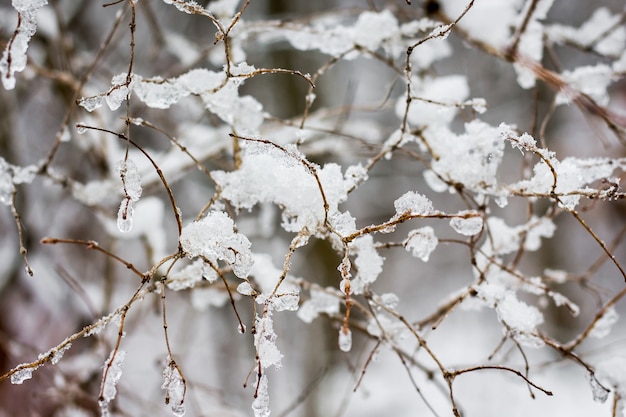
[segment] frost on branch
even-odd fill
[[[219,211],[211,211],[203,218],[189,224],[183,228],[180,238],[181,245],[186,255],[191,258],[201,256],[210,262],[215,263],[221,260],[232,266],[234,274],[240,278],[246,278],[251,270],[254,261],[250,249],[251,244],[247,237],[239,233],[234,232],[234,222],[226,213]]]
[[[0,75],[3,85],[6,90],[10,90],[14,89],[16,84],[15,73],[23,71],[25,69],[27,61],[27,51],[31,38],[35,35],[37,27],[36,15],[38,10],[48,4],[47,0],[12,0],[13,7],[19,14],[18,21],[18,25],[13,35],[7,44],[0,61]]]

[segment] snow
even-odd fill
[[[203,218],[198,221],[194,221],[183,228],[180,238],[181,245],[187,256],[191,258],[202,256],[212,262],[222,260],[233,267],[233,273],[240,278],[248,277],[254,261],[250,249],[251,243],[247,237],[234,231],[234,222],[225,212],[217,211],[211,211]]]
[[[254,335],[254,341],[261,367],[265,369],[271,366],[278,368],[282,366],[281,361],[283,356],[276,345],[277,336],[274,330],[271,311],[261,317],[256,317],[256,332]]]
[[[626,396],[626,357],[622,356],[609,356],[611,357],[602,358],[599,363],[595,367],[595,375],[598,380],[601,381],[604,386],[615,388],[616,394],[619,394],[623,401]]]
[[[256,397],[252,404],[252,409],[255,417],[269,417],[271,412],[270,407],[269,401],[268,378],[266,374],[263,374],[258,381],[258,388],[256,393]]]
[[[502,127],[493,127],[486,123],[479,120],[475,120],[465,125],[465,133],[457,135],[446,128],[429,129],[423,133],[433,151],[439,158],[432,161],[431,170],[444,179],[450,180],[464,184],[465,188],[481,193],[490,192],[496,192],[498,188],[497,172],[504,153],[504,142],[501,136]],[[428,181],[429,185],[434,185],[435,191],[439,191],[443,187],[431,175]]]
[[[250,272],[250,275],[261,289],[262,294],[256,298],[257,303],[262,304],[269,301],[269,307],[276,311],[294,311],[298,309],[299,301],[299,288],[294,282],[295,278],[289,275],[287,275],[272,297],[270,297],[275,288],[278,283],[279,277],[283,274],[282,270],[275,267],[269,254],[255,254],[253,257],[254,263]],[[248,290],[244,284],[243,291]]]
[[[604,7],[598,7],[591,15],[579,28],[558,24],[547,26],[546,33],[549,39],[554,42],[560,42],[571,41],[583,46],[592,46],[595,51],[601,54],[609,56],[614,56],[618,55],[623,51],[626,44],[626,29],[623,25],[619,25],[605,37],[598,41],[605,32],[616,25],[621,19],[620,14],[612,14],[608,8]]]
[[[434,229],[430,226],[426,226],[409,232],[407,239],[403,243],[406,250],[426,263],[429,259],[430,255],[438,245],[438,240],[434,233]]]
[[[396,200],[394,201],[394,205],[396,213],[395,217],[406,215],[416,216],[432,214],[433,210],[432,202],[425,196],[416,192],[410,191],[404,194]]]
[[[469,96],[469,87],[465,76],[456,75],[436,77],[422,77],[412,76],[411,81],[411,94],[412,100],[407,115],[408,122],[414,127],[430,127],[447,125],[454,119],[460,106]],[[396,115],[401,119],[406,111],[406,94],[396,101]]]
[[[296,148],[289,148],[285,152],[268,144],[258,143],[248,143],[243,153],[241,166],[234,172],[212,171],[212,177],[222,190],[221,196],[237,208],[249,209],[261,202],[271,202],[282,208],[282,226],[286,231],[297,232],[306,227],[310,231],[315,231],[322,225],[325,217],[324,205],[320,188],[313,174],[305,165]],[[335,213],[339,203],[346,199],[346,185],[339,165],[330,162],[323,167],[315,167],[329,207],[329,214]],[[266,168],[272,166],[271,170]]]
[[[344,56],[344,60],[356,58],[360,53],[353,49],[357,46],[373,51],[385,46],[387,41],[400,36],[400,30],[397,20],[389,10],[378,12],[366,11],[360,14],[353,26],[342,25],[333,19],[319,20],[310,27],[293,30],[286,29],[278,32],[295,48],[302,51],[317,50],[323,53],[336,57],[340,56],[351,50],[352,52]]]
[[[306,323],[310,323],[321,314],[328,314],[330,315],[339,313],[340,307],[340,295],[336,293],[336,289],[329,287],[324,290],[313,288],[310,291],[310,298],[303,303],[298,310],[297,315],[300,319]]]
[[[378,277],[382,271],[384,258],[377,253],[372,235],[366,235],[356,239],[351,243],[350,248],[351,252],[357,253],[354,262],[357,272],[351,283],[351,290],[353,294],[361,294],[366,289],[368,285],[373,283]]]
[[[609,307],[600,319],[596,321],[592,329],[589,334],[589,336],[597,339],[601,339],[609,335],[613,327],[618,320],[619,316],[614,307]]]
[[[540,340],[532,333],[536,332],[538,326],[543,323],[544,319],[542,314],[535,306],[529,305],[517,299],[515,293],[511,291],[507,291],[501,299],[497,302],[496,309],[499,320],[507,325],[512,330],[512,334],[515,339],[523,345],[527,346],[536,347],[540,344]]]
[[[603,64],[599,64],[592,66],[581,66],[571,71],[567,70],[561,74],[563,80],[567,82],[570,87],[589,96],[600,105],[605,106],[609,103],[609,96],[607,90],[613,79],[613,71],[610,66]],[[557,95],[556,104],[569,104],[572,99],[571,94],[566,91],[562,91]]]

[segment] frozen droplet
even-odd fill
[[[133,218],[135,202],[129,198],[124,198],[121,203],[118,211],[117,224],[119,231],[125,233],[132,231],[133,222]]]
[[[79,124],[77,124],[76,127],[76,132],[79,134],[83,134],[87,131],[87,127],[83,125]]]
[[[11,376],[11,383],[14,384],[22,384],[24,381],[32,378],[32,374],[34,370],[35,369],[31,367],[28,367],[21,369],[16,372],[12,375]]]
[[[482,218],[478,214],[474,217],[469,217],[465,218],[459,217],[452,218],[450,221],[450,226],[458,233],[467,236],[473,236],[477,234],[481,231],[483,226],[483,222]],[[463,212],[458,215],[464,215],[470,212]]]
[[[243,334],[245,334],[246,330],[246,328],[245,324],[241,323],[238,326],[238,333]]]
[[[350,329],[348,328],[342,328],[339,332],[338,345],[339,343],[339,349],[344,352],[348,352],[351,350],[352,344],[352,333]]]
[[[610,392],[609,390],[602,386],[596,377],[593,373],[588,373],[587,378],[590,384],[592,391],[593,399],[595,402],[602,403],[606,402],[607,399]]]

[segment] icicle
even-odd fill
[[[348,328],[342,328],[339,332],[339,336],[338,341],[340,350],[344,352],[348,352],[351,350],[352,344],[352,333],[350,329]]]

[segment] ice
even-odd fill
[[[482,230],[483,224],[483,220],[481,216],[476,212],[472,211],[466,211],[458,213],[460,215],[476,214],[475,216],[471,217],[464,218],[460,217],[455,217],[450,220],[450,226],[458,233],[462,235],[469,236],[473,236],[477,234]]]
[[[37,368],[35,367],[24,367],[11,375],[11,383],[14,384],[21,384],[25,381],[32,378],[33,371]],[[23,365],[26,366],[28,365]]]
[[[19,23],[11,39],[7,42],[6,47],[0,60],[0,75],[3,85],[6,90],[10,90],[14,88],[16,83],[15,74],[24,70],[27,62],[27,52],[29,41],[35,33],[37,28],[37,21],[36,17],[38,9],[48,4],[46,0],[13,0],[12,4],[14,8],[19,14]]]
[[[246,330],[246,328],[245,324],[241,323],[239,323],[237,327],[237,330],[239,334],[245,334]]]
[[[403,243],[406,250],[412,253],[412,255],[420,259],[426,263],[429,259],[430,255],[434,250],[438,244],[438,240],[434,233],[434,229],[430,226],[426,226],[409,232],[407,239]]]
[[[113,350],[108,358],[105,362],[103,367],[104,369],[101,390],[102,395],[98,402],[101,410],[101,415],[105,417],[110,415],[108,407],[110,402],[115,398],[117,391],[116,387],[121,377],[123,362],[125,358],[126,352],[122,350]]]
[[[418,216],[431,214],[433,210],[432,202],[428,198],[421,194],[411,191],[409,191],[396,200],[395,199],[394,205],[397,217],[405,214]]]
[[[260,378],[258,382],[258,387],[256,391],[256,397],[252,404],[252,409],[254,413],[254,417],[269,417],[271,412],[270,407],[269,400],[268,379],[266,374],[263,374]]]
[[[611,357],[604,358],[595,366],[595,375],[598,380],[602,381],[603,385],[614,387],[616,391],[622,398],[626,397],[626,357],[622,356],[609,356]]]
[[[138,201],[142,194],[141,179],[136,165],[132,159],[128,158],[117,163],[116,170],[118,174],[121,178],[124,189],[125,195],[135,202]]]
[[[35,165],[31,165],[24,167],[9,164],[4,158],[0,157],[0,203],[7,205],[12,204],[12,195],[15,190],[15,184],[30,183],[33,181],[36,176],[38,169]]]
[[[78,105],[82,107],[89,112],[91,112],[101,107],[105,103],[105,99],[103,95],[95,95],[97,96],[84,97],[78,100]]]
[[[182,417],[185,413],[184,399],[186,387],[178,368],[174,364],[168,355],[167,361],[168,365],[163,369],[163,384],[161,385],[161,389],[165,390],[165,398],[166,404],[169,404],[173,413],[177,417]]]
[[[590,372],[587,373],[587,378],[590,384],[594,401],[598,403],[604,403],[608,398],[610,391],[604,387],[598,380],[594,374]]]
[[[248,296],[252,296],[255,292],[254,290],[248,281],[245,281],[240,283],[237,287],[237,292],[238,292],[243,295]]]
[[[119,208],[117,218],[117,226],[120,232],[127,233],[131,231],[133,226],[133,217],[135,210],[135,202],[129,198],[126,198],[122,200]]]
[[[350,329],[348,328],[343,328],[339,330],[339,334],[338,341],[339,349],[344,352],[348,352],[351,350],[352,346],[352,333]]]
[[[614,307],[611,307],[606,310],[604,314],[600,319],[596,321],[589,335],[591,337],[599,339],[606,337],[611,331],[614,325],[618,321],[619,317],[617,312]]]
[[[54,348],[45,353],[40,354],[37,359],[41,360],[47,358],[49,359],[51,364],[56,365],[62,358],[65,352],[71,348],[72,344],[67,342],[67,339],[64,346],[59,349]]]

